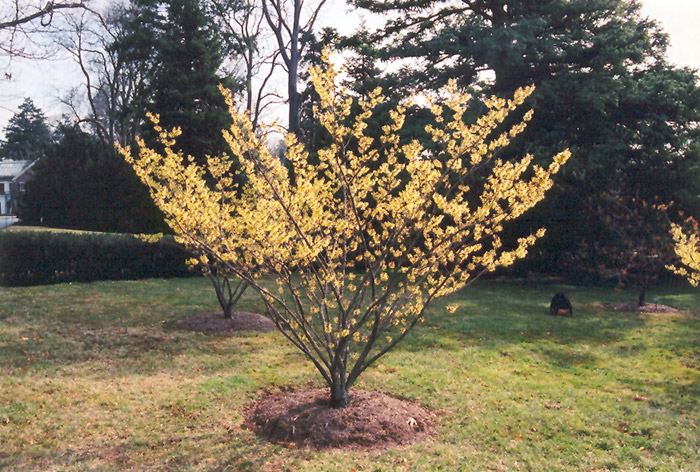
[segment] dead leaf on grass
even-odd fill
[[[561,410],[562,407],[559,405],[542,404],[545,409],[548,409]]]

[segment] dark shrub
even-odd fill
[[[126,279],[183,277],[191,275],[184,263],[188,255],[168,236],[155,243],[144,241],[132,235],[122,234],[40,230],[16,229],[0,231],[0,285],[11,286],[22,286],[48,284],[76,281],[83,282]]]

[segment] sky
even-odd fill
[[[673,63],[684,66],[690,66],[700,70],[700,0],[643,0],[642,10],[643,14],[660,22],[663,28],[670,36],[670,47],[668,51],[668,58]]]
[[[5,68],[11,79],[0,74],[0,137],[5,134],[2,132],[24,97],[30,97],[39,108],[43,110],[49,120],[54,123],[67,111],[60,103],[58,97],[66,94],[72,83],[79,83],[81,78],[74,64],[69,59],[28,62],[14,59],[9,68]],[[694,67],[700,70],[700,0],[642,0],[642,14],[660,22],[663,28],[670,36],[669,60],[677,65]],[[346,27],[351,16],[344,13],[334,15],[327,15],[326,18],[343,18]],[[336,6],[339,11],[344,7]],[[6,66],[6,59],[1,65]]]

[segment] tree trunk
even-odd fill
[[[342,408],[346,406],[350,403],[350,398],[348,391],[345,375],[334,375],[333,382],[330,388],[331,393],[330,404],[331,408]]]
[[[247,51],[247,58],[246,81],[246,108],[249,114],[250,118],[253,123],[257,122],[257,116],[254,116],[253,105],[253,86],[252,88],[253,73],[254,49],[249,43]]]
[[[347,340],[341,340],[335,354],[335,356],[330,367],[330,373],[331,382],[330,389],[331,393],[330,404],[331,408],[342,408],[346,406],[350,403],[350,397],[348,392],[351,384],[348,383],[347,366],[348,349],[347,348]]]
[[[645,298],[647,290],[647,284],[645,284],[641,287],[638,299],[638,306],[641,307],[645,305]]]
[[[223,313],[225,319],[233,319],[233,309],[237,304],[243,293],[247,289],[248,285],[240,280],[234,288],[232,288],[230,279],[225,275],[221,275],[217,273],[211,267],[207,270],[207,274],[213,284],[217,298],[222,309]]]
[[[232,319],[233,317],[233,308],[232,304],[227,304],[229,305],[223,306],[223,310],[224,318],[227,319]]]
[[[299,59],[296,54],[293,54],[291,63],[289,68],[288,89],[289,115],[289,120],[288,131],[294,134],[299,139],[301,139],[299,115],[300,115],[301,97],[297,89],[297,85],[298,63]]]

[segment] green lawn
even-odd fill
[[[218,306],[207,279],[182,279],[76,284],[23,288],[0,288],[0,470],[150,470],[321,471],[624,470],[700,471],[700,307],[700,292],[682,288],[650,294],[662,303],[684,310],[674,315],[621,314],[604,309],[607,302],[634,300],[634,292],[564,287],[574,303],[575,318],[553,318],[546,315],[550,296],[561,286],[492,282],[481,282],[432,307],[432,315],[401,345],[361,378],[358,386],[416,400],[437,413],[437,433],[433,440],[385,452],[321,452],[288,449],[266,442],[241,427],[242,411],[261,389],[277,385],[321,385],[312,367],[277,333],[217,337],[173,330],[172,325],[184,316],[215,310]],[[258,312],[263,306],[249,289],[239,308]],[[459,304],[456,314],[447,314],[444,304]]]

